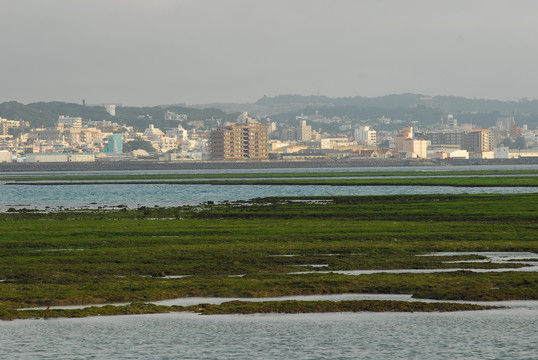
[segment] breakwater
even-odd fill
[[[166,162],[142,160],[124,161],[71,162],[61,163],[0,163],[0,172],[28,172],[51,171],[109,171],[118,170],[122,171],[131,170],[196,170],[229,169],[248,169],[313,168],[375,167],[422,166],[494,165],[515,165],[538,164],[538,158],[529,158],[525,159],[460,160],[400,159],[350,159],[303,161],[286,161],[278,160],[256,161],[188,161]]]
[[[128,161],[107,161],[85,162],[45,163],[6,163],[0,164],[0,171],[4,172],[41,171],[99,171],[122,170],[200,170],[223,169],[267,169],[290,168],[328,168],[351,167],[375,167],[398,166],[417,166],[440,165],[428,160],[413,160],[389,159],[383,160],[369,159],[359,160],[327,160],[305,161],[282,161],[278,160],[256,161],[185,161],[167,162],[140,160]]]

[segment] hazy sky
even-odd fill
[[[117,102],[126,105],[153,105],[169,103],[252,102],[265,95],[290,94],[340,96],[373,96],[406,92],[515,100],[523,97],[538,98],[538,0],[223,0],[0,0],[0,102],[14,100],[25,103],[40,101],[59,101],[96,103]]]

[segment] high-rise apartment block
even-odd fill
[[[463,148],[463,140],[465,133],[462,131],[451,131],[447,132],[423,132],[418,135],[430,141],[432,145],[436,146],[439,145],[457,145]]]
[[[492,151],[494,145],[494,141],[491,129],[475,129],[468,131],[435,132],[429,132],[421,133],[419,136],[429,140],[433,146],[446,145],[456,145],[463,149],[472,153],[476,153]]]
[[[355,129],[355,139],[358,143],[363,145],[372,146],[376,145],[377,139],[376,135],[376,131],[369,128],[371,127],[367,126],[362,126],[357,129]]]
[[[297,133],[296,128],[287,124],[285,124],[280,127],[278,134],[278,139],[281,141],[286,141],[284,142],[291,141],[296,141],[297,139]]]
[[[0,136],[7,136],[9,132],[9,129],[14,128],[19,128],[23,127],[25,122],[22,119],[21,121],[11,120],[4,119],[0,117]]]
[[[470,152],[484,152],[493,151],[492,129],[474,129],[464,134],[463,145],[464,149]]]
[[[446,124],[450,129],[454,129],[458,128],[458,120],[454,118],[453,114],[448,114],[446,120]]]
[[[104,148],[103,152],[110,153],[122,153],[123,151],[122,135],[120,134],[113,134],[108,137],[108,142],[105,148]]]
[[[297,140],[300,141],[310,141],[312,138],[312,129],[310,125],[306,125],[306,120],[301,120],[299,125],[297,128]]]
[[[222,126],[210,132],[210,148],[211,158],[217,160],[257,160],[268,159],[268,127],[249,117],[246,112],[238,118],[238,123],[226,126]]]

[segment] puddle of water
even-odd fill
[[[213,304],[218,305],[227,302],[236,300],[256,302],[273,301],[286,301],[290,300],[305,301],[311,301],[324,300],[333,301],[356,300],[389,300],[412,301],[419,301],[412,298],[412,295],[404,294],[403,295],[397,294],[330,294],[328,295],[307,295],[276,297],[254,298],[246,298],[232,297],[228,298],[216,297],[190,297],[165,300],[148,302],[152,304],[159,305],[171,306],[175,305],[180,306],[186,306],[204,304]],[[51,306],[50,309],[80,309],[95,306],[101,307],[109,305],[116,306],[124,306],[130,303],[105,303],[107,304],[83,305]],[[23,308],[18,310],[45,310],[47,307],[33,307],[31,308]]]
[[[300,264],[298,265],[294,265],[292,266],[307,267],[313,267],[318,268],[327,267],[330,265],[328,264]]]
[[[139,277],[153,278],[156,279],[178,279],[193,276],[191,275],[168,275],[162,276],[144,275],[139,275]]]
[[[418,301],[413,299],[411,295],[405,294],[402,295],[398,294],[329,294],[327,295],[305,295],[278,297],[252,298],[226,298],[204,297],[180,298],[153,302],[153,304],[160,305],[165,305],[169,306],[174,305],[185,306],[203,304],[205,303],[218,305],[226,302],[240,300],[238,301],[256,302],[279,301],[289,301],[293,300],[298,301],[335,301],[358,300],[389,300],[412,301]]]
[[[516,263],[535,266],[538,259],[538,254],[530,252],[439,252],[423,255],[416,255],[419,256],[465,256],[474,255],[487,257],[487,259],[466,260],[452,261],[447,261],[443,263],[489,263],[487,262],[505,264]]]
[[[228,298],[212,297],[190,297],[148,302],[157,305],[174,306],[187,306],[203,304],[213,304],[217,305],[231,301],[259,302],[276,301],[337,301],[368,300],[382,300],[437,303],[455,303],[485,305],[501,306],[511,308],[527,309],[538,310],[538,300],[528,300],[494,301],[493,302],[481,301],[449,300],[439,300],[415,298],[408,294],[331,294],[327,295],[305,295],[278,297],[252,298],[246,298],[232,297]],[[96,306],[100,307],[108,305],[117,306],[125,306],[129,303],[110,303],[108,304],[82,305],[64,306],[51,306],[50,309],[80,309],[92,306]],[[45,310],[47,307],[33,307],[19,310]]]
[[[487,257],[488,260],[492,262],[504,263],[508,261],[521,260],[529,260],[531,261],[535,259],[538,260],[538,254],[530,252],[437,252],[429,254],[421,255],[416,256],[464,256],[475,255]]]
[[[331,273],[347,275],[366,275],[382,273],[389,273],[398,274],[413,273],[422,274],[437,273],[448,272],[465,271],[481,273],[492,272],[538,272],[538,265],[518,268],[505,268],[487,269],[465,268],[434,269],[403,269],[381,270],[344,270],[322,271],[315,271],[293,272],[287,273],[294,275],[310,274],[317,273],[315,274]]]
[[[286,301],[292,300],[301,301],[339,301],[362,300],[383,300],[436,303],[455,303],[470,304],[500,306],[512,308],[520,308],[538,310],[538,300],[525,300],[495,301],[491,302],[483,301],[447,300],[439,300],[415,298],[408,294],[331,294],[329,295],[313,295],[259,298],[225,298],[203,297],[180,298],[153,302],[153,304],[170,306],[174,305],[185,306],[204,304],[213,304],[218,305],[226,302],[238,300],[248,302]]]

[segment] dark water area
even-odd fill
[[[98,317],[79,319],[26,320],[0,323],[0,357],[4,359],[254,359],[535,359],[538,340],[535,324],[538,318],[536,310],[520,308],[469,312],[441,313],[348,313],[318,314],[224,315],[205,316],[189,313],[132,316]]]
[[[0,185],[2,193],[0,203],[0,211],[5,211],[10,208],[20,209],[25,208],[44,210],[62,207],[71,209],[86,208],[111,207],[121,205],[125,205],[130,208],[135,208],[139,206],[160,206],[165,207],[187,205],[195,205],[209,201],[219,202],[226,201],[247,200],[255,198],[274,196],[322,196],[345,195],[446,194],[479,194],[483,193],[498,194],[531,193],[538,192],[538,188],[532,187],[464,187],[406,186],[331,186],[309,185],[216,185],[192,184],[178,185],[156,184],[56,185],[38,186],[32,185],[4,186]]]
[[[5,211],[10,208],[51,209],[62,207],[69,208],[92,208],[125,205],[130,208],[141,206],[171,206],[194,205],[209,201],[217,202],[243,200],[271,196],[316,196],[349,195],[439,194],[472,194],[489,193],[493,194],[530,193],[538,192],[538,187],[466,187],[406,186],[334,186],[312,185],[244,185],[150,184],[64,185],[33,186],[26,185],[8,186],[0,182],[0,211]],[[420,167],[341,168],[333,169],[321,168],[299,169],[267,169],[263,171],[259,169],[195,170],[172,170],[168,171],[140,170],[132,171],[128,170],[88,172],[40,172],[36,173],[20,172],[2,173],[2,177],[39,176],[84,175],[111,174],[119,175],[164,174],[202,174],[251,173],[310,172],[314,173],[325,172],[341,172],[416,171],[418,177],[422,171],[439,171],[440,175],[447,170],[454,170],[454,168],[443,166]],[[538,169],[538,165],[523,165],[495,166],[459,166],[456,170],[515,170]]]

